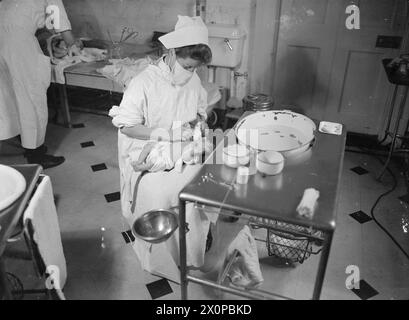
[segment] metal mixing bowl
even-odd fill
[[[132,231],[135,236],[141,239],[151,243],[160,243],[167,240],[174,232],[178,227],[178,218],[175,212],[167,209],[159,209],[157,210],[153,210],[146,213],[137,219],[135,221],[132,228]]]

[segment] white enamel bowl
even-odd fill
[[[26,185],[26,181],[22,174],[13,168],[4,165],[0,165],[0,211],[6,208],[15,202],[21,195],[25,191]]]
[[[307,150],[310,146],[315,136],[316,126],[314,122],[307,117],[300,114],[285,110],[279,111],[275,110],[255,113],[244,118],[236,125],[235,130],[236,135],[240,144],[251,147],[253,149],[261,151],[273,151],[280,152],[285,157],[293,156]]]

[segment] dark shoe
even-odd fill
[[[45,145],[43,145],[35,149],[25,149],[25,151],[24,155],[26,158],[30,156],[38,156],[45,155],[47,153],[48,149]]]
[[[65,157],[57,157],[45,154],[40,156],[36,155],[34,156],[29,155],[26,157],[29,164],[37,164],[41,165],[44,169],[55,167],[61,164],[65,161]]]

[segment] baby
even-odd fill
[[[213,146],[207,138],[202,138],[198,140],[174,143],[168,142],[151,142],[146,144],[140,152],[134,152],[130,154],[131,160],[131,164],[135,171],[144,171],[157,172],[176,168],[180,172],[184,164],[192,165],[200,163],[202,158],[202,154],[211,153]]]
[[[203,133],[200,124],[193,130],[188,126],[182,129],[182,138],[183,142],[150,142],[146,144],[141,151],[135,151],[130,154],[131,164],[135,171],[144,171],[157,172],[176,168],[180,173],[182,170],[183,164],[191,165],[200,163],[203,155],[212,151],[213,146],[206,137],[202,137]]]

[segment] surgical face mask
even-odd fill
[[[192,77],[194,73],[190,71],[183,68],[177,60],[176,60],[174,68],[172,72],[172,84],[175,85],[183,86],[183,85],[187,84]]]

